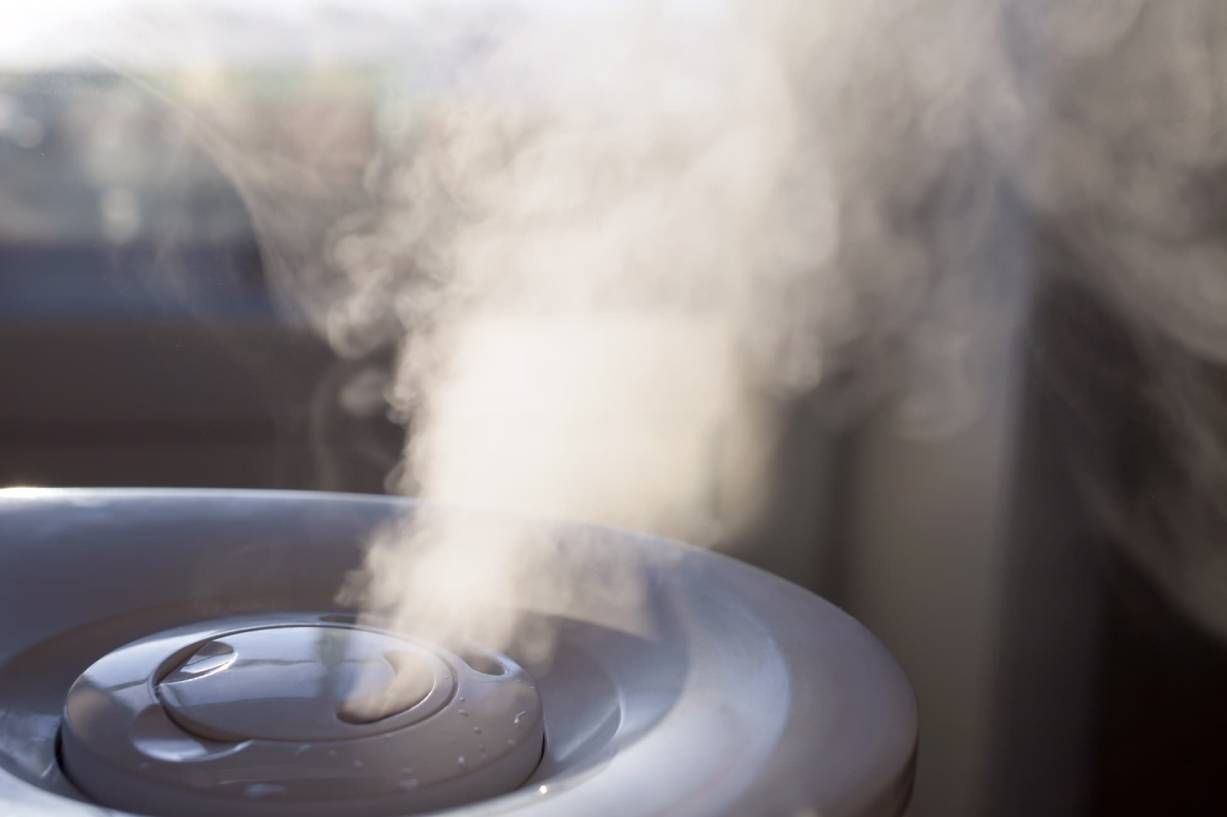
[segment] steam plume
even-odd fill
[[[429,515],[374,542],[368,571],[349,590],[408,627],[499,646],[519,630],[515,617],[478,613],[473,601],[562,611],[594,590],[561,575],[550,524],[522,519],[599,521],[714,544],[729,540],[760,503],[779,405],[869,360],[916,385],[908,414],[917,425],[935,428],[974,409],[969,386],[963,287],[996,185],[974,123],[989,17],[969,0],[846,3],[799,0],[628,2],[366,2],[339,16],[324,3],[213,1],[193,13],[174,3],[118,0],[106,18],[38,42],[69,43],[110,63],[165,101],[240,187],[258,231],[266,270],[284,296],[348,356],[395,343],[401,359],[387,398],[410,428],[397,488],[433,502],[486,510],[490,516]],[[602,575],[612,607],[634,608],[633,568]],[[319,100],[316,114],[294,121],[278,115],[282,96]],[[374,119],[346,115],[348,102],[364,94],[381,97]],[[369,61],[338,52],[346,36],[357,36]],[[307,55],[287,88],[280,61]],[[281,79],[252,81],[251,66]]]
[[[558,562],[551,524],[522,519],[604,522],[714,545],[729,540],[760,503],[779,405],[868,362],[910,386],[907,415],[915,427],[939,431],[975,411],[968,334],[988,312],[967,307],[998,180],[979,134],[986,59],[993,54],[991,9],[969,0],[839,3],[780,0],[739,2],[368,3],[401,48],[380,70],[387,92],[371,133],[323,115],[305,132],[283,132],[266,99],[231,76],[224,61],[201,60],[163,92],[242,189],[260,234],[267,269],[294,301],[346,355],[397,343],[401,362],[387,397],[410,426],[398,489],[436,503],[485,510],[486,516],[428,515],[373,542],[368,568],[349,588],[350,596],[414,629],[499,646],[524,633],[515,616],[491,615],[476,603],[561,612],[603,597]],[[635,609],[634,569],[613,560],[600,578],[612,617]],[[329,98],[327,55],[302,72],[308,92]],[[144,27],[188,32],[151,4]],[[309,14],[299,29],[316,35],[330,24]],[[548,636],[533,635],[531,646],[547,652]]]
[[[800,1],[725,5],[633,3],[521,9],[494,24],[462,14],[422,27],[444,32],[444,52],[471,42],[445,93],[414,112],[377,180],[377,205],[336,232],[330,259],[345,278],[346,298],[332,304],[323,321],[340,343],[357,343],[390,325],[405,333],[392,403],[412,419],[402,490],[442,505],[455,504],[501,512],[496,522],[438,515],[375,546],[364,588],[373,607],[392,610],[402,624],[499,645],[513,636],[513,618],[469,614],[475,598],[566,611],[548,529],[513,519],[576,519],[668,533],[705,544],[725,538],[754,509],[772,442],[772,399],[813,388],[852,346],[890,337],[921,315],[942,265],[963,263],[961,241],[937,247],[928,231],[950,215],[912,218],[966,145],[972,74],[950,70],[935,53],[867,47],[874,40],[917,36],[921,5],[861,4],[855,12]],[[633,582],[613,582],[620,593],[633,594]]]
[[[1166,373],[1159,407],[1175,434],[1185,497],[1210,508],[1226,462],[1201,375],[1165,363],[1174,354],[1221,361],[1226,350],[1218,189],[1224,155],[1219,36],[1227,21],[1215,0],[1167,3],[1127,0],[817,2],[802,0],[547,3],[502,1],[358,3],[355,30],[385,32],[364,45],[385,92],[373,127],[323,114],[308,128],[279,128],[266,96],[230,76],[224,49],[172,3],[142,3],[102,28],[117,35],[90,48],[137,75],[170,44],[193,59],[163,93],[243,189],[262,239],[268,269],[296,304],[346,355],[396,343],[401,363],[388,397],[411,426],[398,488],[433,500],[502,512],[499,523],[435,519],[376,543],[364,587],[372,606],[396,608],[404,621],[468,628],[456,601],[479,597],[566,607],[548,564],[549,527],[512,524],[507,518],[573,518],[655,530],[703,543],[725,541],[754,510],[771,450],[778,402],[870,368],[904,390],[905,418],[919,429],[943,430],[975,413],[977,360],[968,340],[996,318],[978,279],[996,260],[984,252],[1001,185],[1016,188],[1084,262],[1067,272],[1107,297],[1140,335],[1157,338],[1155,368]],[[298,79],[308,93],[329,100],[340,58],[331,47],[344,20],[322,3],[217,3],[242,31],[261,13],[300,34],[313,59]],[[1176,596],[1212,596],[1196,577],[1209,554],[1192,544],[1183,567],[1165,581]],[[238,49],[256,63],[281,41],[264,36]],[[1166,576],[1170,563],[1147,556],[1148,569]],[[497,641],[507,633],[464,633]]]

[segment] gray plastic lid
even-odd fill
[[[532,682],[516,663],[492,652],[468,662],[450,651],[398,634],[355,626],[322,624],[317,617],[281,616],[263,625],[221,632],[177,630],[126,645],[96,661],[74,684],[67,697],[62,734],[65,773],[87,794],[101,804],[137,812],[193,816],[219,813],[266,816],[337,813],[374,817],[455,806],[514,790],[530,776],[541,758],[544,736],[540,699]]]

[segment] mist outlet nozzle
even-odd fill
[[[370,628],[321,622],[272,620],[267,625],[220,632],[197,631],[155,636],[122,647],[96,661],[73,685],[66,702],[62,733],[65,773],[100,804],[145,813],[211,816],[221,808],[234,815],[331,814],[377,817],[461,805],[515,789],[531,775],[542,754],[544,735],[539,694],[524,670],[505,656],[478,650],[481,660],[466,661],[454,652],[403,635]]]

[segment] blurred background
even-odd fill
[[[896,654],[916,686],[923,720],[915,816],[1219,814],[1226,810],[1227,656],[1212,625],[1175,601],[1096,507],[1175,502],[1207,546],[1221,545],[1217,498],[1177,487],[1197,478],[1173,452],[1171,421],[1152,397],[1178,389],[1214,443],[1225,373],[1211,358],[1142,330],[1078,271],[1094,262],[1011,184],[1003,184],[982,253],[1002,315],[973,342],[987,361],[976,416],[943,434],[912,434],[886,400],[865,399],[833,421],[821,388],[792,400],[774,462],[769,503],[731,551],[822,594],[863,620]],[[99,486],[194,486],[384,492],[400,458],[408,418],[390,414],[384,399],[396,351],[388,345],[338,351],[278,289],[275,267],[287,259],[268,255],[228,156],[219,155],[172,103],[177,64],[153,62],[134,75],[96,59],[64,63],[26,45],[6,52],[0,93],[0,485]],[[307,70],[290,39],[228,14],[210,22],[232,33],[245,104],[258,111],[269,151],[312,169],[312,188],[281,192],[278,206],[314,214],[294,228],[307,237],[325,231],[324,199],[342,209],[363,198],[362,167],[387,126],[385,100],[406,106],[405,88],[378,71],[382,45],[368,37],[379,22],[355,18],[338,5],[336,24],[354,43],[323,70]],[[1127,531],[1167,560],[1197,563],[1162,524]]]

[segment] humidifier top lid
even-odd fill
[[[541,756],[544,737],[540,700],[532,680],[512,659],[486,652],[479,661],[405,635],[364,627],[295,620],[292,616],[229,631],[172,631],[123,646],[96,661],[75,681],[66,701],[62,736],[63,760],[68,777],[100,804],[144,813],[265,815],[329,813],[376,817],[458,805],[517,788],[534,771]]]

